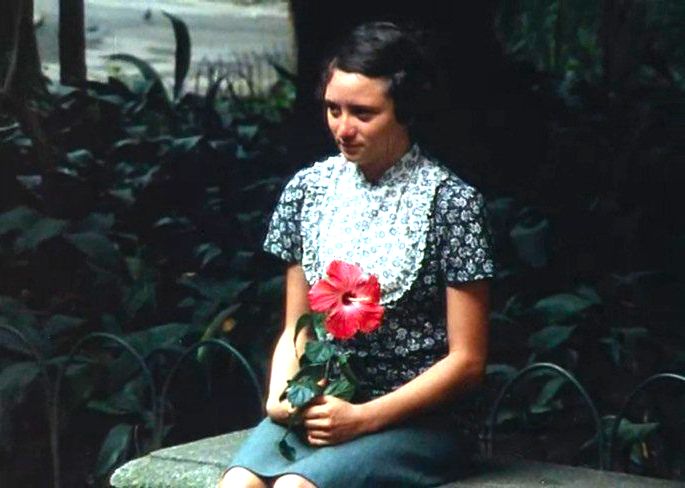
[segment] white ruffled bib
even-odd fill
[[[311,201],[304,202],[302,216],[303,242],[302,266],[308,281],[311,285],[323,276],[329,263],[336,259],[358,264],[365,271],[378,277],[382,291],[381,304],[386,305],[396,302],[410,289],[416,278],[423,260],[433,201],[439,184],[448,177],[448,171],[422,155],[417,145],[415,145],[375,183],[367,181],[358,166],[339,155],[315,165],[313,175],[319,176],[314,186],[318,189],[310,194]]]

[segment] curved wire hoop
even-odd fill
[[[603,452],[604,436],[601,424],[601,419],[595,404],[581,383],[567,370],[553,363],[535,363],[522,369],[513,377],[507,382],[498,395],[488,417],[486,428],[485,443],[487,456],[491,458],[493,455],[493,446],[494,432],[497,415],[499,411],[501,403],[505,397],[514,386],[535,371],[542,370],[549,370],[568,380],[574,386],[590,409],[595,427],[597,440],[599,469],[602,470],[606,469],[605,457]]]
[[[107,333],[95,332],[86,335],[77,342],[70,351],[65,361],[61,366],[56,379],[53,393],[52,410],[56,420],[59,403],[59,398],[63,378],[69,365],[73,360],[77,353],[82,349],[85,344],[96,341],[111,341],[122,347],[126,351],[133,356],[140,367],[150,391],[152,408],[153,428],[153,432],[157,431],[159,422],[158,405],[156,388],[150,370],[142,356],[125,340],[117,336]],[[59,460],[59,434],[58,429],[55,429],[54,436],[54,442],[52,442],[53,458]],[[58,470],[54,476],[54,484],[55,488],[59,488],[60,478],[60,474]]]
[[[158,429],[155,433],[155,444],[161,447],[164,418],[164,410],[166,402],[166,398],[171,384],[183,362],[192,354],[198,350],[206,346],[216,347],[223,351],[228,352],[230,356],[236,358],[248,375],[256,394],[258,404],[260,405],[261,412],[264,413],[263,395],[263,391],[256,374],[254,370],[245,357],[233,346],[224,340],[213,338],[195,343],[184,351],[174,365],[167,376],[163,385],[160,395],[159,408],[158,412],[159,416]]]
[[[626,417],[626,414],[636,398],[642,391],[652,387],[657,383],[662,383],[668,381],[675,381],[685,385],[685,376],[672,373],[660,373],[647,378],[634,389],[623,404],[612,426],[607,442],[607,464],[610,468],[613,464],[613,453],[615,446],[615,442],[621,421]]]

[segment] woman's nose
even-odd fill
[[[356,129],[353,123],[348,116],[343,116],[340,121],[338,128],[337,134],[338,138],[343,139],[348,139],[352,137],[356,134]]]

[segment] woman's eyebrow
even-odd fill
[[[340,102],[329,99],[324,99],[324,104],[328,107],[334,107],[347,106],[349,110],[357,112],[361,111],[365,111],[374,112],[379,110],[379,107],[374,105],[358,104],[347,104],[344,102]]]
[[[372,105],[354,104],[356,105],[350,105],[349,107],[351,111],[360,112],[375,112],[380,110],[378,106]]]

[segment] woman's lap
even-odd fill
[[[277,445],[285,432],[285,428],[266,419],[259,424],[239,451],[231,465],[244,467],[263,477],[275,477],[285,474],[299,474],[321,488],[352,488],[394,486],[431,486],[444,483],[458,476],[472,455],[470,444],[445,416],[435,417],[427,417],[380,432],[360,437],[349,442],[333,446],[317,448],[309,446],[293,433],[288,434],[288,442],[295,448],[296,458],[292,463],[281,456]]]

